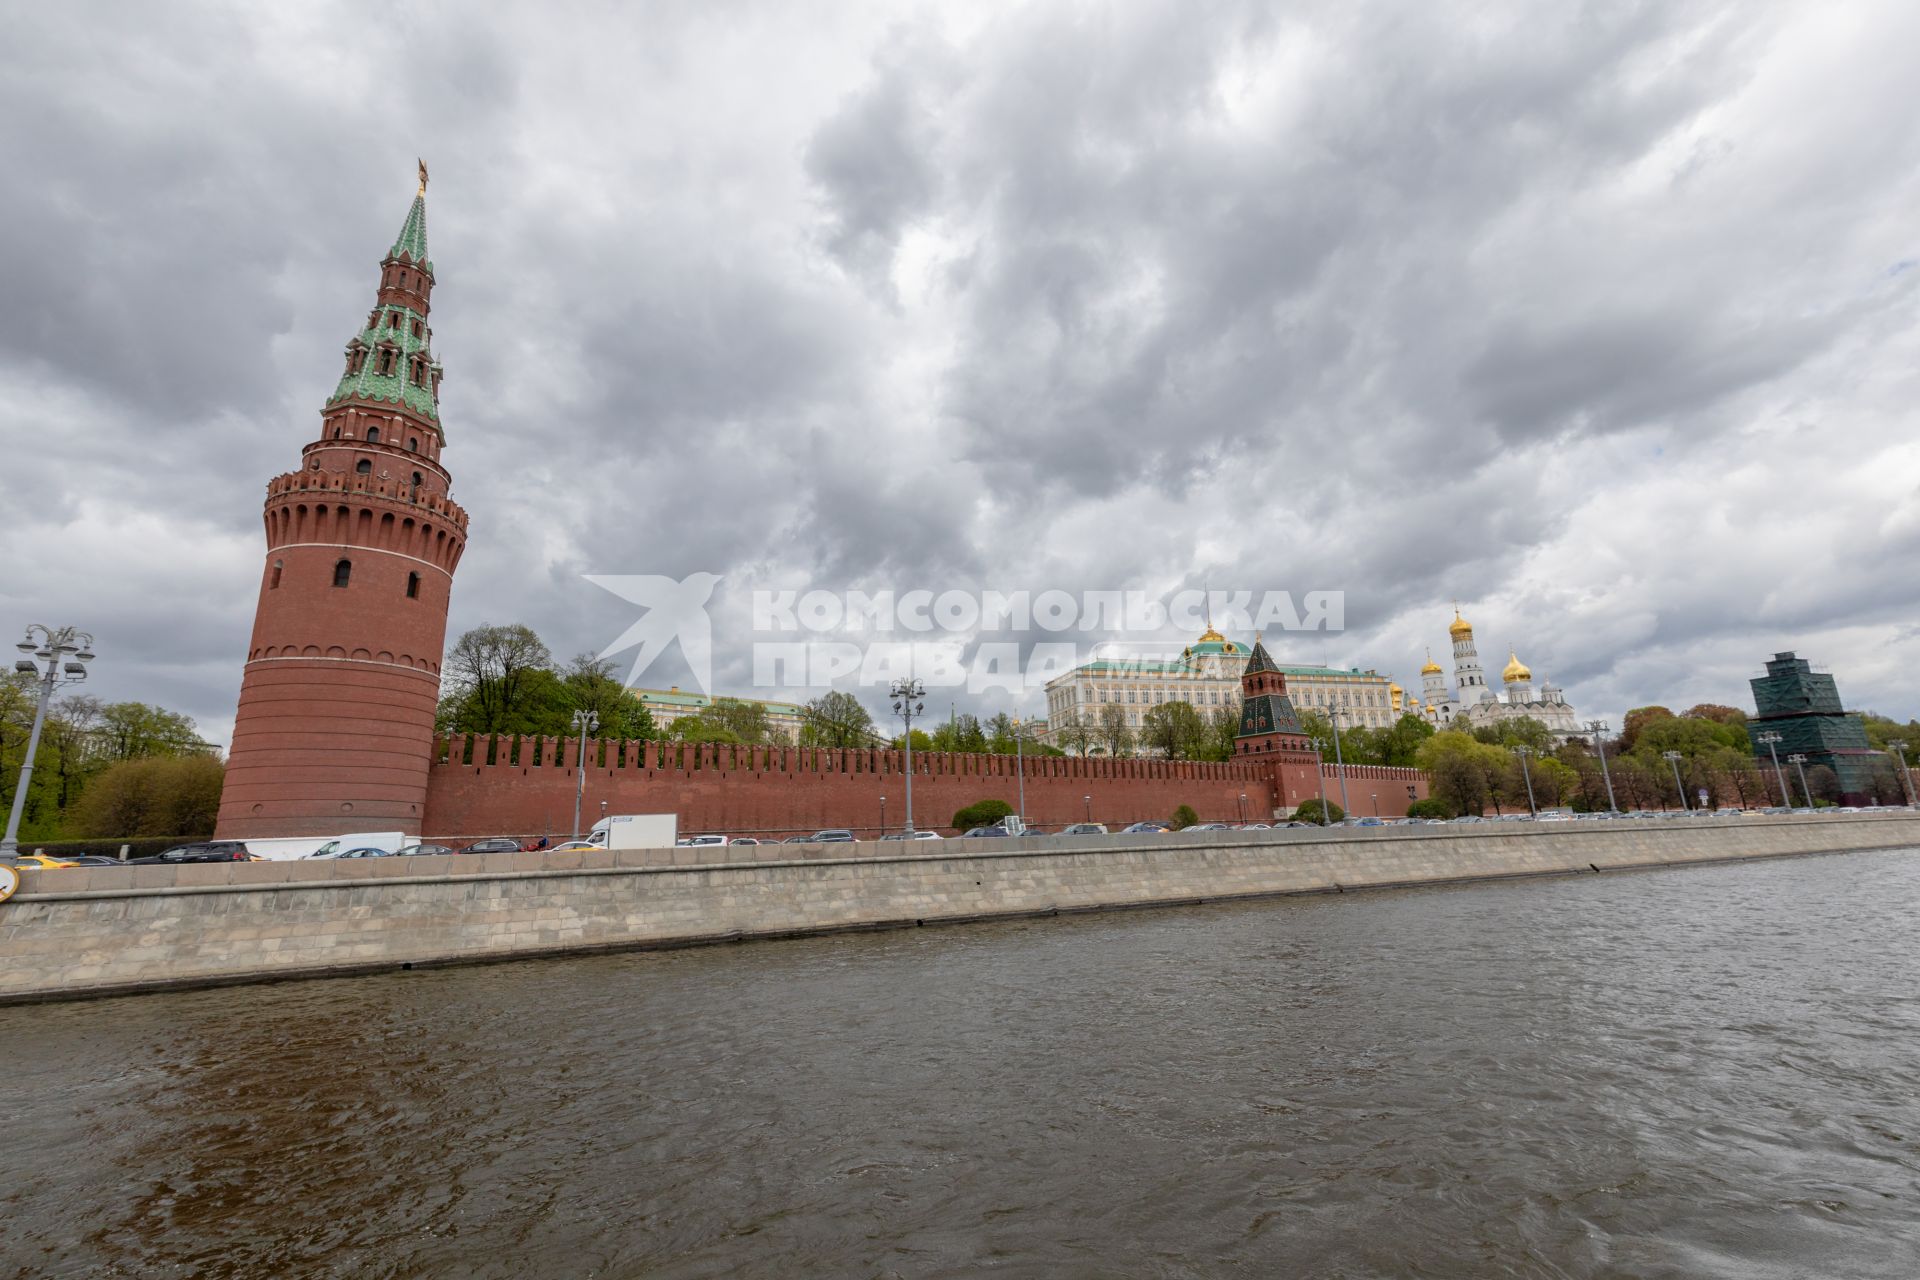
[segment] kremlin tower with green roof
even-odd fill
[[[218,820],[219,837],[238,839],[386,830],[418,833],[425,800],[452,577],[465,546],[468,514],[451,499],[438,402],[442,369],[432,350],[431,295],[437,277],[427,249],[425,191],[428,174],[421,164],[419,189],[381,269],[373,309],[345,347],[343,374],[321,409],[319,434],[303,447],[300,467],[268,482],[264,516],[267,551]]]

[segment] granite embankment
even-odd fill
[[[0,1001],[45,999],[622,948],[636,948],[1267,895],[1337,891],[1920,846],[1920,814],[1901,814],[1241,832],[1223,831],[1145,837],[1035,838],[961,841],[492,855],[378,860],[27,871],[20,893],[0,907]]]

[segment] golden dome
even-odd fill
[[[1531,680],[1531,672],[1525,665],[1521,663],[1514,651],[1510,649],[1510,659],[1503,671],[1503,681],[1510,683],[1518,681],[1523,682]]]
[[[1210,626],[1206,630],[1197,642],[1202,644],[1212,642],[1217,643],[1225,641],[1225,637]]]
[[[1465,636],[1470,636],[1472,631],[1471,624],[1464,619],[1456,607],[1456,618],[1449,628],[1450,636],[1457,640]]]
[[[1421,669],[1422,676],[1438,674],[1442,674],[1443,670],[1441,666],[1432,660],[1430,650],[1427,652],[1427,660],[1425,664]]]
[[[1393,695],[1399,695],[1404,692],[1401,687],[1394,683],[1390,683],[1389,688],[1389,692]]]

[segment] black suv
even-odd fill
[[[521,852],[521,843],[516,839],[504,837],[496,837],[478,840],[458,851],[463,854],[472,854],[498,852]]]
[[[168,849],[156,855],[128,859],[127,865],[152,864],[170,864],[237,861],[250,861],[251,855],[245,843],[237,841],[207,841],[186,844]]]

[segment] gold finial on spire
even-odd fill
[[[423,159],[417,159],[419,186],[417,195],[424,196],[428,182],[428,169]]]

